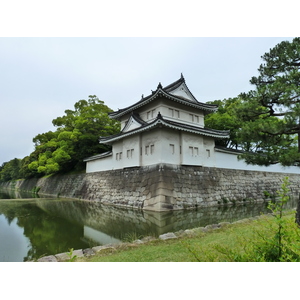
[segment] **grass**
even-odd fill
[[[247,251],[249,251],[248,246],[262,239],[272,238],[276,229],[276,225],[273,217],[269,215],[263,216],[256,220],[246,220],[243,222],[239,222],[206,232],[199,230],[194,230],[192,235],[188,236],[182,236],[176,239],[162,240],[157,239],[143,244],[125,243],[109,249],[103,250],[95,255],[88,258],[79,258],[75,261],[82,262],[195,262],[199,261],[204,262],[214,262],[235,261],[235,257],[242,255]],[[292,224],[294,224],[295,214],[294,210],[285,213],[284,217]],[[296,228],[291,225],[293,231]]]

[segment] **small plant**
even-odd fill
[[[271,199],[269,200],[274,203],[276,202],[276,194],[278,191],[275,193],[271,193],[267,191],[263,191],[264,196],[265,200]]]
[[[252,256],[258,260],[272,262],[281,261],[299,261],[300,257],[299,252],[299,230],[295,230],[294,225],[287,221],[284,217],[284,207],[290,198],[288,185],[289,185],[288,177],[284,177],[281,189],[271,196],[272,200],[269,202],[268,207],[270,209],[275,220],[275,226],[270,226],[269,231],[271,235],[268,238],[265,234],[257,233],[260,240],[255,243],[252,248],[253,252]],[[278,200],[276,203],[275,201],[276,194],[278,196]]]
[[[271,198],[271,194],[267,191],[263,191],[264,197],[266,199],[267,199]]]
[[[270,194],[272,199],[278,198],[276,202],[271,200],[268,204],[268,208],[272,211],[273,221],[270,221],[269,217],[265,216],[268,225],[263,229],[255,231],[250,239],[244,239],[241,237],[240,243],[243,248],[242,252],[237,251],[228,247],[222,245],[216,244],[211,245],[211,249],[217,252],[210,257],[207,257],[212,261],[216,260],[220,254],[224,257],[226,261],[263,262],[300,262],[300,231],[298,225],[290,219],[284,217],[284,207],[290,198],[288,185],[289,185],[288,177],[285,177],[282,182],[281,189],[273,195]],[[200,260],[196,251],[187,245],[185,245],[187,249],[199,262]]]
[[[201,262],[201,260],[198,255],[198,251],[197,251],[191,247],[188,243],[189,242],[183,241],[181,241],[181,243],[189,252],[195,259],[197,262]]]
[[[133,233],[126,233],[123,239],[121,240],[124,242],[132,243],[133,241],[138,240],[142,238],[142,236],[137,234],[136,232],[131,232]]]
[[[69,260],[67,261],[72,262],[74,262],[77,257],[76,255],[73,255],[74,250],[72,247],[67,254],[69,256]]]
[[[281,190],[277,191],[277,193],[280,199],[278,203],[271,201],[268,206],[268,207],[272,212],[276,222],[277,228],[277,232],[275,233],[274,240],[274,247],[273,251],[277,251],[277,258],[276,256],[274,257],[279,259],[282,257],[284,244],[283,243],[283,238],[288,235],[287,229],[286,226],[286,222],[283,218],[283,211],[284,207],[290,198],[288,194],[289,190],[288,187],[289,183],[288,181],[288,177],[285,177],[281,186]]]

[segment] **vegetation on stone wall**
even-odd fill
[[[94,95],[85,100],[80,100],[74,104],[74,110],[67,109],[62,117],[58,117],[52,121],[53,125],[57,127],[56,131],[51,131],[39,134],[33,138],[35,149],[30,155],[22,159],[15,158],[8,162],[3,163],[0,169],[0,182],[3,182],[20,178],[38,177],[51,174],[68,172],[72,170],[82,170],[85,166],[82,159],[90,156],[108,151],[109,147],[105,145],[99,144],[99,137],[115,134],[120,130],[119,122],[109,118],[108,113],[113,111]]]

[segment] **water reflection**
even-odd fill
[[[44,255],[53,254],[67,251],[73,247],[76,249],[87,245],[80,239],[83,235],[83,227],[78,224],[69,221],[52,213],[45,212],[40,208],[38,206],[36,200],[8,200],[10,201],[2,200],[0,202],[0,217],[4,216],[7,223],[5,228],[1,228],[1,233],[0,237],[1,241],[0,250],[0,260],[5,261],[25,261],[34,259]],[[15,257],[11,257],[11,253],[1,253],[6,246],[16,236],[15,232],[19,228],[23,228],[23,237],[27,238],[29,242],[26,252],[23,251],[22,256],[16,260]],[[19,244],[24,244],[23,239]],[[16,251],[12,247],[11,251]],[[2,236],[5,232],[6,236]]]
[[[0,192],[0,199],[16,199],[33,198],[39,198],[41,197],[37,194],[23,191],[17,190],[5,189],[1,189]]]
[[[41,256],[67,252],[70,248],[82,249],[94,246],[120,242],[130,235],[141,236],[151,235],[156,236],[168,232],[177,231],[225,221],[231,222],[240,219],[257,215],[268,212],[267,208],[265,203],[250,205],[227,207],[211,207],[188,211],[153,212],[111,207],[99,203],[76,200],[38,198],[40,199],[20,199],[0,200],[0,261],[25,261],[39,258]],[[16,246],[19,247],[18,256],[11,254]],[[15,245],[10,250],[8,250],[8,245]],[[13,243],[11,239],[20,240]],[[291,202],[290,206],[295,205]]]

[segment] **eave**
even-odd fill
[[[108,151],[108,152],[103,153],[93,156],[83,159],[84,162],[90,161],[103,158],[105,157],[112,156],[112,151]]]
[[[153,94],[142,99],[140,101],[135,104],[123,109],[113,112],[109,113],[109,116],[114,119],[117,119],[139,108],[148,104],[153,101],[157,98],[159,97],[163,97],[187,106],[198,109],[203,110],[209,113],[217,111],[218,107],[215,105],[208,104],[199,102],[193,102],[178,96],[173,95],[167,92],[163,89],[159,87]]]
[[[116,141],[127,137],[133,135],[156,128],[161,126],[172,129],[177,130],[188,132],[220,139],[221,138],[229,138],[229,131],[214,130],[207,128],[202,128],[190,125],[177,122],[171,121],[164,119],[159,113],[157,118],[152,122],[130,131],[120,133],[116,135],[105,137],[100,138],[99,142],[105,144],[109,144]]]

